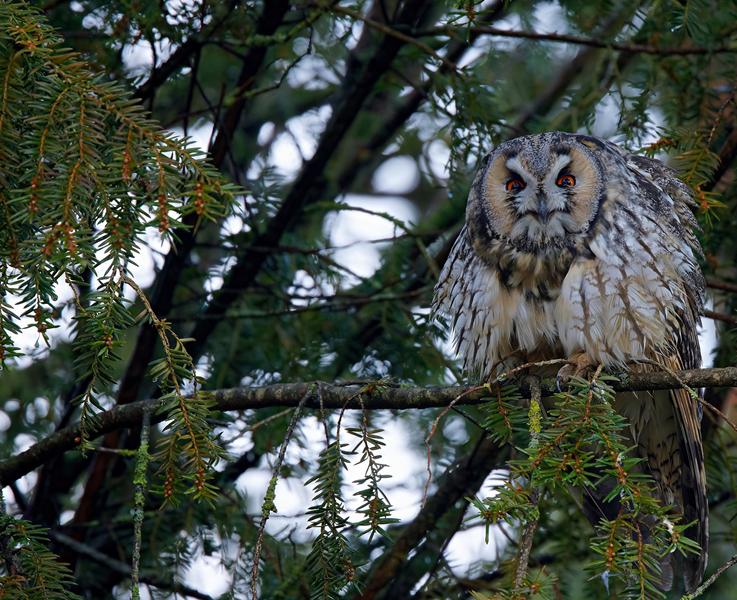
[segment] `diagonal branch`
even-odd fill
[[[426,30],[410,32],[416,37],[435,36],[439,35],[464,38],[469,33],[537,41],[564,43],[631,53],[673,56],[704,55],[726,53],[737,53],[737,46],[725,44],[709,48],[692,46],[664,47],[635,43],[621,43],[594,38],[565,34],[524,31],[504,29],[481,25],[465,27],[438,27]]]
[[[708,588],[727,570],[736,564],[737,564],[737,554],[735,554],[724,563],[705,581],[692,593],[682,596],[681,600],[692,600],[703,595],[707,588]]]
[[[118,573],[126,577],[131,577],[131,567],[125,563],[63,533],[53,530],[49,532],[49,537],[56,542],[82,556],[86,557],[110,570]],[[156,575],[147,574],[139,577],[140,582],[163,590],[168,590],[185,596],[202,600],[213,600],[213,597],[174,580],[168,580]]]
[[[143,101],[151,99],[158,89],[173,75],[181,68],[187,65],[195,53],[201,48],[202,44],[217,32],[230,15],[235,7],[236,2],[230,2],[225,14],[197,33],[186,40],[170,55],[166,61],[153,69],[148,79],[136,88],[133,96]]]
[[[373,600],[378,597],[383,589],[393,581],[405,564],[412,549],[416,547],[444,514],[454,507],[457,502],[469,494],[473,495],[480,487],[490,472],[496,467],[503,465],[506,457],[506,451],[497,447],[488,437],[483,437],[469,455],[463,457],[448,468],[439,483],[437,491],[429,498],[416,517],[402,531],[387,551],[376,561],[363,584],[360,600]],[[396,596],[388,593],[380,597],[389,599]]]

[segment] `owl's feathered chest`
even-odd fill
[[[572,261],[572,253],[561,253],[556,257],[529,253],[502,245],[488,244],[482,253],[474,250],[464,229],[458,239],[445,266],[436,290],[435,306],[442,312],[452,317],[451,326],[455,332],[458,351],[463,356],[465,370],[487,375],[496,369],[497,365],[522,350],[526,353],[559,354],[560,350],[555,320],[555,298],[560,294],[562,281]]]
[[[609,222],[607,214],[602,215],[605,226],[594,228],[595,236],[579,249],[575,247],[550,248],[540,252],[530,252],[505,245],[501,240],[483,244],[479,249],[467,229],[462,230],[444,267],[435,291],[435,308],[450,317],[458,351],[463,358],[465,370],[487,377],[514,362],[564,357],[583,352],[593,361],[609,367],[623,366],[632,361],[657,359],[659,355],[677,351],[690,363],[698,363],[698,345],[693,334],[700,304],[699,298],[691,295],[687,282],[698,278],[698,267],[689,244],[671,235],[663,235],[657,219],[643,221],[639,236],[627,234],[619,244],[626,213],[620,213],[622,218]]]
[[[572,245],[563,243],[554,246],[525,248],[502,239],[496,239],[484,244],[478,241],[472,242],[474,252],[485,267],[497,274],[500,285],[513,295],[520,295],[533,302],[553,300],[559,295],[562,283],[575,257],[575,251]]]

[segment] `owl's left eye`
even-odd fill
[[[563,188],[569,188],[575,186],[576,180],[574,176],[569,174],[563,174],[558,177],[556,181],[556,186]]]
[[[519,177],[516,176],[511,178],[506,182],[505,187],[507,191],[513,193],[517,193],[523,190],[526,186],[525,182]]]

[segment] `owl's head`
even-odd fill
[[[602,161],[602,154],[608,154],[605,142],[588,136],[557,132],[515,138],[502,144],[486,157],[476,177],[467,208],[467,223],[473,237],[478,240],[489,237],[505,241],[521,251],[533,252],[566,246],[574,237],[589,230],[596,216],[605,187],[605,171]]]

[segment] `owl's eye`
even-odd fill
[[[556,183],[557,186],[563,188],[569,188],[575,186],[576,180],[574,176],[569,174],[562,174],[557,178]]]
[[[526,186],[525,182],[519,177],[514,177],[510,178],[505,185],[505,189],[509,192],[513,193],[517,193],[523,190]]]

